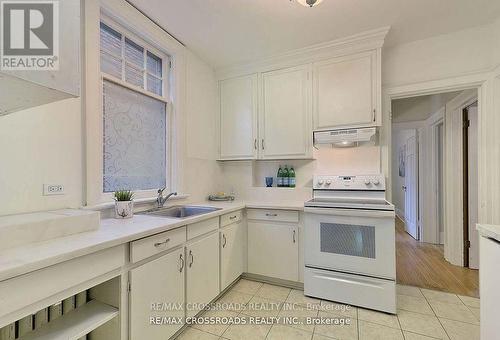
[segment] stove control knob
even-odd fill
[[[321,185],[319,186],[323,185],[324,181],[322,180],[318,180],[318,185]]]
[[[374,185],[379,185],[380,183],[381,182],[377,179],[373,180],[373,182]]]
[[[372,182],[368,179],[365,179],[364,183],[366,184],[364,185],[370,185],[371,183]]]
[[[327,186],[330,186],[332,182],[331,180],[327,180],[326,183]]]

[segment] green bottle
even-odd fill
[[[285,167],[283,171],[283,187],[289,187],[289,171],[287,165],[285,165]]]
[[[282,187],[283,185],[283,171],[281,165],[279,165],[279,168],[277,174],[277,187]]]
[[[293,167],[291,167],[289,173],[289,187],[294,188],[296,187],[296,175]]]

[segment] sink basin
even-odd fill
[[[159,208],[152,210],[147,211],[142,214],[159,216],[163,217],[176,218],[180,219],[189,217],[194,216],[205,214],[216,211],[222,209],[220,208],[200,206],[172,206],[174,207],[163,208]]]

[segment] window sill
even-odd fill
[[[112,202],[107,202],[95,205],[89,206],[84,206],[80,209],[87,210],[102,211],[114,208],[115,201],[110,201]],[[150,197],[152,198],[148,198],[134,199],[134,204],[136,207],[138,206],[150,204],[156,202],[157,198],[158,197]],[[177,196],[173,196],[168,199],[168,202],[171,201],[183,200],[188,198],[191,196],[188,194],[178,194]]]

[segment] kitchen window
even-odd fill
[[[168,167],[170,163],[168,148],[169,142],[168,86],[167,67],[170,63],[169,58],[140,39],[127,33],[112,23],[100,22],[100,59],[102,82],[103,136],[103,192],[107,193],[122,190],[147,191],[170,186]]]

